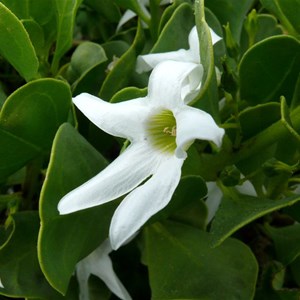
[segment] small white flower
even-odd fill
[[[127,139],[131,142],[130,146],[104,170],[94,177],[62,198],[58,205],[58,209],[61,214],[66,214],[108,202],[128,193],[116,210],[111,222],[109,235],[112,247],[116,249],[137,232],[148,219],[168,204],[181,176],[181,168],[187,155],[186,151],[195,139],[208,140],[220,146],[225,131],[218,127],[213,119],[208,113],[189,106],[182,100],[189,91],[199,84],[199,64],[168,61],[160,64],[153,70],[149,79],[148,95],[146,97],[118,103],[111,104],[89,94],[81,94],[73,99],[76,106],[94,123],[100,128],[109,134]]]
[[[207,188],[208,190],[206,203],[208,211],[208,214],[206,222],[208,224],[214,217],[221,203],[223,195],[221,190],[215,182],[208,182],[207,184]],[[248,180],[246,180],[243,184],[235,186],[234,188],[240,193],[245,195],[252,196],[257,196],[257,194],[252,183]]]
[[[117,26],[117,30],[115,31],[119,31],[119,30],[123,25],[136,16],[136,13],[130,10],[126,10],[124,14],[121,18]],[[138,0],[138,2],[140,6],[141,11],[143,11],[144,15],[149,19],[151,18],[150,14],[147,8],[148,5],[149,7],[149,0]],[[163,5],[167,4],[172,3],[172,0],[161,0],[159,5]]]
[[[131,298],[127,291],[118,278],[114,272],[112,262],[109,256],[109,254],[112,250],[109,240],[107,239],[95,250],[82,260],[76,264],[76,273],[79,285],[80,292],[79,297],[80,300],[89,300],[88,280],[91,274],[96,276],[103,280],[109,289],[122,300],[131,300]]]
[[[199,39],[196,26],[194,26],[190,32],[188,40],[189,44],[189,50],[184,49],[180,49],[176,51],[173,51],[161,53],[152,53],[138,56],[136,68],[136,72],[140,73],[148,71],[152,69],[159,63],[167,60],[171,60],[181,62],[189,62],[197,64],[201,64],[200,55]],[[217,42],[221,39],[211,28],[210,30],[211,37],[213,46]],[[201,76],[202,79],[202,73]]]

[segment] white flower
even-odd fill
[[[1,277],[0,279],[0,288],[4,288],[3,283],[2,285]]]
[[[117,26],[117,30],[115,31],[118,31],[123,25],[136,16],[136,13],[130,10],[126,10],[124,14],[121,18]],[[137,1],[140,6],[140,8],[143,13],[147,19],[150,19],[151,17],[149,12],[146,7],[149,6],[149,0],[139,0]],[[161,0],[159,5],[163,5],[168,4],[172,2],[172,0]]]
[[[76,273],[79,285],[80,292],[79,299],[82,300],[88,300],[89,298],[88,280],[91,274],[96,276],[103,280],[109,289],[122,300],[131,300],[131,298],[127,291],[118,278],[114,272],[112,262],[109,256],[109,254],[112,250],[109,240],[107,239],[95,250],[81,261],[77,263],[76,268]]]
[[[109,235],[112,247],[116,249],[141,228],[148,219],[167,205],[180,179],[182,165],[187,155],[186,151],[195,139],[208,140],[220,146],[224,132],[224,130],[218,127],[211,116],[205,112],[189,106],[184,103],[185,94],[199,84],[199,66],[192,63],[185,63],[169,61],[159,64],[153,71],[149,79],[148,95],[143,98],[112,104],[88,94],[82,94],[74,98],[74,103],[90,120],[107,133],[127,139],[131,142],[130,146],[104,170],[94,177],[62,198],[58,205],[58,210],[62,215],[108,202],[128,193],[116,210],[111,222]]]
[[[223,195],[221,190],[215,182],[208,182],[207,184],[207,188],[208,190],[206,203],[208,210],[208,214],[206,222],[208,224],[214,217],[221,203]],[[257,194],[252,183],[248,180],[246,180],[243,184],[235,186],[234,188],[240,193],[246,195],[253,196],[257,196]]]
[[[182,49],[175,51],[166,52],[162,53],[154,53],[143,55],[138,56],[136,68],[136,72],[140,73],[148,71],[152,69],[159,63],[168,60],[172,60],[182,62],[189,62],[197,64],[201,64],[200,53],[199,40],[196,26],[194,26],[190,32],[188,40],[190,48],[188,50]],[[210,28],[211,39],[213,44],[217,43],[221,38]],[[201,77],[202,79],[202,72]]]

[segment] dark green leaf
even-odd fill
[[[82,138],[72,126],[68,124],[63,124],[59,130],[53,144],[52,154],[47,173],[45,182],[42,189],[40,202],[41,228],[39,239],[39,259],[44,273],[48,280],[54,288],[64,294],[67,290],[68,284],[75,267],[76,263],[98,246],[107,236],[108,232],[108,228],[112,214],[115,208],[115,203],[110,203],[71,214],[60,216],[57,209],[58,202],[67,193],[95,175],[106,166],[106,161],[89,143]]]
[[[212,300],[227,299],[238,299],[249,300],[253,298],[258,268],[257,263],[249,248],[237,240],[229,239],[219,247],[213,248],[209,247],[211,239],[209,234],[205,232],[183,224],[171,222],[167,222],[162,224],[157,223],[145,229],[145,260],[148,266],[153,300],[160,299],[208,299]]]
[[[71,96],[69,86],[61,81],[50,79],[40,79],[31,82],[21,87],[8,97],[1,111],[0,118],[0,167],[0,181],[8,175],[16,171],[27,162],[39,154],[50,149],[56,131],[63,122],[67,121],[68,115],[71,105]]]
[[[289,104],[292,99],[300,67],[300,43],[295,39],[289,36],[277,36],[263,40],[255,45],[246,52],[241,61],[239,70],[240,78],[240,86],[241,98],[248,101],[251,105],[271,101],[279,100],[279,96],[285,96]]]
[[[263,198],[260,198],[238,194],[231,193],[231,197],[227,196],[223,197],[221,204],[212,223],[211,232],[213,236],[213,245],[219,245],[232,234],[250,222],[271,212],[294,204],[300,200],[300,195],[293,196],[280,200],[271,200]]]
[[[40,297],[44,299],[61,299],[60,295],[54,290],[50,286],[44,277],[39,265],[37,257],[37,252],[36,248],[39,225],[39,220],[37,212],[24,212],[20,213],[17,213],[12,216],[12,222],[13,229],[9,238],[5,244],[0,249],[0,262],[1,266],[0,271],[0,279],[5,289],[0,289],[0,294],[14,297]]]

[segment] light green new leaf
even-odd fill
[[[289,32],[289,33],[294,35],[296,36],[300,34],[300,20],[299,16],[300,8],[300,0],[261,0],[261,2],[266,9],[267,9],[277,17]]]
[[[285,96],[288,103],[291,103],[300,68],[300,43],[294,38],[290,36],[275,36],[264,40],[256,44],[245,53],[240,63],[239,69],[240,81],[240,88],[241,98],[248,101],[252,105],[270,101],[278,101],[280,96]]]
[[[235,232],[247,224],[263,216],[274,211],[294,204],[300,200],[300,194],[279,200],[273,200],[232,193],[231,197],[227,196],[223,197],[221,204],[212,223],[211,229],[213,245],[218,245]]]
[[[8,239],[4,245],[0,247],[0,278],[4,288],[0,288],[0,294],[12,297],[24,297],[35,298],[39,297],[43,299],[61,299],[61,296],[54,290],[50,286],[42,273],[38,262],[36,245],[39,226],[39,220],[37,212],[20,212],[22,213],[17,213],[12,216],[12,223],[13,229]]]
[[[20,20],[5,6],[0,2],[0,53],[19,73],[26,81],[29,81],[37,77],[38,77],[38,73],[39,63],[33,46],[31,42],[28,34]]]
[[[83,139],[71,125],[67,123],[62,125],[57,134],[53,143],[52,154],[41,194],[40,203],[41,229],[39,234],[38,253],[40,263],[44,274],[52,286],[61,293],[65,294],[71,277],[75,269],[76,263],[97,247],[108,236],[108,229],[111,217],[116,205],[114,200],[114,202],[84,210],[71,214],[60,216],[57,207],[58,203],[63,196],[95,175],[106,166],[106,161],[87,141]]]
[[[56,46],[54,55],[51,67],[53,73],[55,74],[59,66],[59,62],[63,55],[68,51],[72,44],[73,38],[73,33],[76,13],[79,6],[83,0],[65,0],[63,1],[59,0],[55,0],[56,11],[57,25],[57,29]]]
[[[49,151],[56,131],[61,124],[67,120],[69,111],[71,107],[71,93],[68,85],[61,81],[52,79],[41,79],[31,82],[23,86],[17,90],[7,98],[1,111],[0,118],[0,181],[17,170],[30,160],[45,151]]]
[[[152,295],[151,299],[155,300],[162,299],[166,300],[177,299],[207,299],[211,300],[228,299],[238,299],[249,300],[253,299],[258,268],[257,263],[249,248],[239,241],[232,239],[228,239],[225,243],[218,247],[214,248],[210,247],[210,234],[200,230],[183,224],[172,222],[166,222],[161,224],[157,223],[149,227],[144,230],[145,235],[144,260],[148,266]]]

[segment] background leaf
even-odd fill
[[[279,96],[284,96],[290,104],[298,77],[300,66],[300,43],[295,39],[289,36],[276,36],[264,40],[256,44],[246,52],[241,61],[239,69],[240,81],[240,87],[241,99],[247,100],[251,105],[266,102],[279,100]]]
[[[29,38],[28,34],[23,25],[20,21],[7,7],[0,3],[0,53],[20,74],[26,81],[32,80],[34,78],[38,76],[38,69],[39,65],[37,57],[33,46]]]
[[[104,158],[82,138],[72,126],[66,123],[62,125],[57,134],[53,144],[52,154],[45,180],[41,194],[40,205],[41,227],[39,235],[38,255],[42,269],[46,277],[52,286],[63,294],[65,294],[71,277],[74,271],[76,263],[97,247],[107,236],[111,217],[116,205],[114,202],[84,210],[71,214],[60,216],[57,209],[58,202],[65,194],[86,181],[95,175],[106,166],[106,162]]]
[[[219,245],[227,238],[239,229],[252,221],[269,213],[287,206],[291,206],[300,200],[300,195],[293,196],[280,200],[272,200],[237,194],[236,195],[232,194],[231,197],[227,196],[223,197],[221,204],[212,223],[211,229],[210,231],[213,237],[212,241],[214,245]]]
[[[67,120],[71,105],[71,96],[69,86],[61,81],[53,79],[40,79],[31,82],[23,86],[17,90],[7,98],[0,114],[0,167],[0,181],[23,166],[27,162],[39,154],[49,151],[56,131],[61,124]]]
[[[152,293],[152,299],[208,299],[212,300],[225,299],[238,299],[249,300],[253,298],[254,291],[258,269],[256,261],[251,252],[244,244],[236,240],[230,239],[220,246],[214,249],[210,248],[210,237],[208,233],[183,224],[171,222],[166,222],[162,224],[157,223],[145,229],[145,258],[149,271],[150,282]]]

